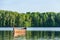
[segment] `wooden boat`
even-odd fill
[[[14,28],[14,37],[23,36],[27,35],[26,34],[26,28],[17,29],[19,28]]]

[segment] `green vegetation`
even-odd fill
[[[31,12],[21,13],[9,11],[4,10],[0,10],[0,27],[60,27],[60,13],[50,12],[46,12],[42,13],[38,12]],[[29,40],[29,38],[35,38],[32,40],[37,40],[39,38],[47,38],[47,40],[50,38],[52,38],[54,40],[54,37],[59,37],[60,39],[60,32],[55,32],[45,31],[47,32],[41,31],[26,31],[26,39]],[[11,37],[8,35],[12,35],[14,34],[11,32],[0,32],[0,39],[3,40],[4,40],[5,37],[2,36],[6,36],[6,35],[10,37],[7,38],[12,38],[14,36]],[[8,33],[8,34],[7,35],[7,33]],[[1,39],[1,37],[2,37],[2,38]],[[12,34],[11,34],[11,33],[12,33]]]
[[[3,27],[1,26],[6,27],[15,27],[13,26],[18,27],[60,27],[60,13],[50,12],[46,12],[42,13],[38,12],[30,12],[22,13],[14,12],[10,11],[0,10],[0,27]]]

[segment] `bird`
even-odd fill
[[[26,27],[22,29],[28,29]]]

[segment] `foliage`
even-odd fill
[[[15,27],[13,26],[18,27],[59,27],[60,25],[60,13],[50,12],[46,12],[42,13],[38,12],[30,12],[22,13],[14,12],[10,11],[0,10],[0,27]]]

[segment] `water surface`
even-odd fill
[[[13,28],[9,28],[10,29],[6,28],[6,29],[2,29],[2,28],[0,29],[0,40],[60,40],[60,28],[57,28],[57,29],[55,28],[55,29],[53,29],[51,28],[53,31],[44,31],[44,30],[42,30],[43,28],[42,29],[41,28],[27,28],[27,30],[26,30],[26,35],[25,36],[19,36],[20,37],[14,38],[14,35],[13,32],[14,32]],[[49,28],[45,30],[48,30],[49,29],[50,30]],[[20,28],[20,29],[22,29]],[[38,30],[36,31],[36,30]],[[9,30],[9,31],[8,31]],[[42,30],[42,31],[41,30]],[[57,31],[56,30],[57,30]],[[59,31],[58,31],[59,30]]]
[[[14,39],[13,36],[13,31],[0,31],[0,40],[13,40]]]
[[[25,36],[21,36],[13,39],[16,40],[60,40],[60,32],[58,31],[59,32],[52,31],[54,32],[48,31],[26,31],[26,35]]]

